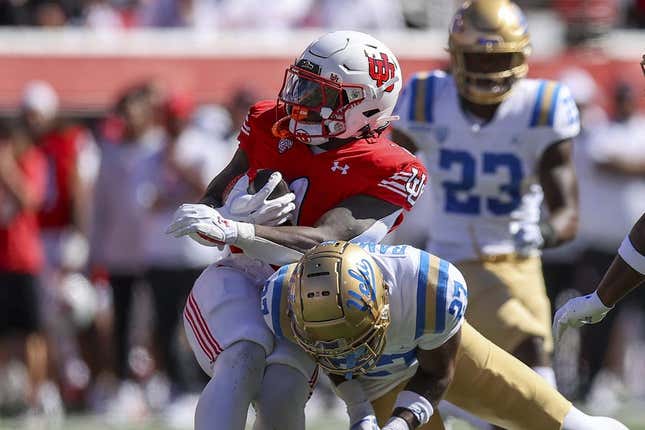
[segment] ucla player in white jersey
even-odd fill
[[[567,88],[558,82],[526,78],[530,41],[525,18],[518,6],[507,0],[474,0],[464,3],[454,16],[449,34],[451,74],[438,71],[415,74],[404,89],[395,111],[402,118],[394,125],[393,140],[413,151],[422,151],[433,180],[430,188],[431,208],[429,214],[416,214],[428,218],[428,250],[456,264],[470,284],[471,304],[467,315],[469,322],[490,340],[519,358],[555,385],[555,379],[550,364],[552,341],[550,327],[551,311],[541,270],[540,249],[555,246],[572,239],[577,231],[577,187],[572,162],[572,139],[580,129],[577,109]],[[544,200],[548,211],[540,211]]]
[[[464,319],[464,313],[469,305],[467,284],[457,268],[448,262],[426,252],[406,245],[395,246],[337,241],[323,243],[309,251],[296,263],[282,267],[268,280],[262,292],[261,305],[265,320],[277,338],[267,364],[285,366],[306,376],[311,375],[317,364],[332,377],[338,394],[347,404],[351,430],[377,430],[444,429],[437,405],[442,396],[471,412],[511,430],[626,430],[623,425],[609,418],[587,416],[575,408],[545,381],[518,360],[494,345],[475,330]],[[255,423],[257,428],[295,429],[285,423],[277,423],[270,427]],[[282,414],[288,416],[297,413],[295,404],[290,404],[291,412]],[[277,386],[285,382],[273,381]]]

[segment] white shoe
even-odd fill
[[[624,403],[627,397],[626,389],[622,380],[612,372],[608,371],[600,371],[594,380],[586,403],[585,408],[591,415],[609,416],[614,415],[617,411]]]
[[[126,381],[121,383],[117,393],[109,402],[105,413],[105,417],[108,422],[119,425],[135,423],[140,423],[149,418],[150,412],[143,389],[136,383],[132,381]]]
[[[194,424],[194,419],[196,407],[200,396],[196,394],[186,394],[179,397],[166,408],[161,415],[161,420],[167,426],[172,429],[182,430],[186,429],[193,428]]]

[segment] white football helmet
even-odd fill
[[[383,43],[364,33],[353,31],[336,31],[323,36],[309,45],[295,63],[287,69],[279,96],[279,103],[285,106],[287,115],[274,125],[274,134],[280,137],[292,136],[305,143],[318,146],[332,138],[346,139],[372,135],[385,129],[390,121],[399,118],[391,116],[402,85],[402,75],[398,61],[394,55]]]

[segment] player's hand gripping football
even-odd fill
[[[595,291],[594,293],[578,297],[571,299],[556,312],[553,324],[553,331],[554,341],[557,343],[564,332],[570,327],[580,327],[584,324],[594,324],[601,321],[612,308],[605,305]]]
[[[228,195],[222,207],[218,209],[221,215],[227,219],[261,225],[274,226],[280,225],[288,220],[295,208],[295,194],[290,192],[275,198],[270,198],[271,195],[282,180],[282,175],[278,172],[273,172],[263,187],[254,194],[249,194],[249,179],[247,175],[243,175],[234,185]]]
[[[233,244],[237,240],[241,223],[224,218],[216,209],[204,204],[182,204],[175,213],[173,221],[167,228],[166,233],[176,237],[187,235],[202,245],[222,247],[227,244]]]

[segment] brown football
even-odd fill
[[[249,185],[248,190],[249,194],[254,194],[264,186],[267,182],[274,171],[269,169],[262,169],[257,171],[256,175],[252,182]],[[290,192],[287,182],[282,179],[275,188],[269,196],[268,199],[274,199],[282,196]]]

